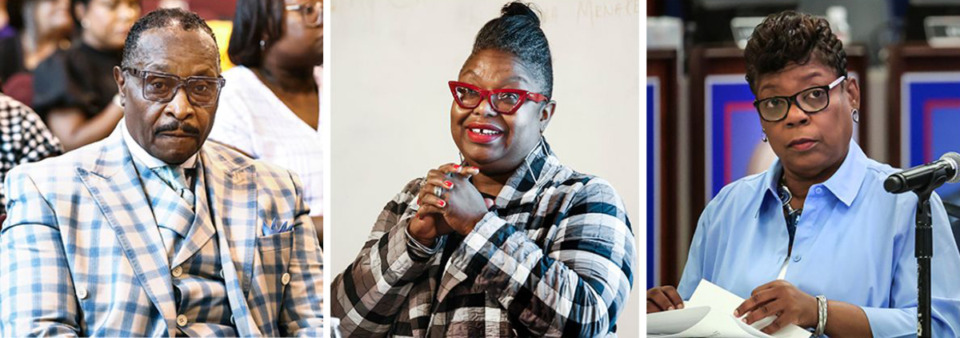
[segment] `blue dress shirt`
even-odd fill
[[[827,299],[847,302],[861,307],[865,312],[874,335],[878,337],[916,336],[917,264],[914,256],[916,195],[911,193],[895,195],[883,190],[883,179],[897,170],[866,157],[858,145],[851,140],[848,154],[838,170],[828,181],[810,186],[797,227],[792,255],[788,256],[788,233],[781,201],[776,193],[782,167],[778,159],[767,171],[741,179],[726,186],[708,205],[700,217],[678,291],[683,299],[689,299],[700,280],[706,279],[746,299],[756,287],[777,279],[788,258],[784,279],[810,295],[825,295]],[[940,198],[935,193],[931,198],[934,251],[932,261],[932,311],[934,336],[960,337],[960,256]]]

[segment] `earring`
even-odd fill
[[[858,109],[852,109],[852,118],[855,123],[859,123],[859,113]]]
[[[768,139],[765,133],[766,132],[762,132],[762,139],[761,137],[762,142],[766,143],[767,141],[768,143]]]
[[[259,43],[260,49],[263,50],[265,49],[265,44],[266,44],[264,40],[260,40]]]

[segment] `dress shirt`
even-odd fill
[[[792,253],[788,258],[788,232],[781,202],[776,191],[782,171],[780,160],[775,161],[767,171],[741,179],[726,186],[708,205],[701,215],[678,290],[683,299],[689,299],[701,279],[706,279],[746,299],[756,287],[775,280],[782,274],[784,279],[809,295],[825,295],[827,299],[847,302],[861,307],[866,315],[874,335],[880,337],[908,336],[916,334],[917,287],[917,264],[914,256],[916,195],[912,194],[890,194],[883,189],[883,180],[896,169],[867,158],[858,145],[852,141],[843,163],[834,175],[824,182],[810,186],[797,227]],[[932,260],[932,311],[934,336],[960,336],[960,256],[940,198],[935,193],[931,198],[933,225],[934,253]]]

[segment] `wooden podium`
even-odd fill
[[[924,43],[909,43],[889,47],[889,72],[887,93],[888,99],[887,112],[887,143],[889,151],[889,163],[895,167],[907,167],[913,165],[903,160],[907,155],[902,152],[904,147],[909,147],[908,142],[902,132],[902,125],[904,114],[910,113],[904,110],[902,93],[903,94],[904,74],[923,72],[931,78],[943,77],[945,81],[960,82],[956,74],[945,74],[943,73],[960,72],[960,48],[933,48]]]
[[[647,218],[646,222],[647,238],[647,288],[660,285],[676,285],[681,268],[676,266],[676,249],[673,244],[677,242],[676,222],[678,194],[674,187],[677,187],[677,160],[678,148],[676,140],[679,130],[677,124],[678,107],[677,103],[678,83],[678,54],[676,50],[647,50],[647,159]],[[651,93],[656,96],[650,98]]]

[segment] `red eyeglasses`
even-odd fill
[[[486,90],[470,84],[454,81],[450,81],[449,86],[455,100],[460,107],[466,109],[473,109],[480,105],[484,98],[488,99],[494,111],[501,114],[510,115],[515,113],[524,102],[528,99],[534,102],[538,102],[548,101],[547,97],[541,94],[518,89],[504,89]]]

